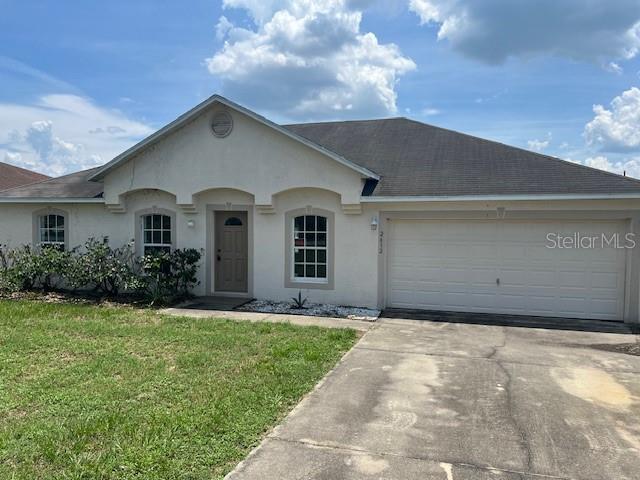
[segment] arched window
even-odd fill
[[[293,281],[310,282],[326,282],[328,277],[328,224],[327,217],[320,215],[302,215],[293,217],[293,266],[292,277]]]
[[[38,246],[54,248],[61,250],[65,249],[67,237],[65,216],[57,213],[48,212],[37,216],[37,230],[36,241]]]
[[[231,217],[227,219],[226,220],[224,224],[226,226],[241,226],[243,225],[242,220],[237,217]]]
[[[173,239],[172,220],[171,216],[162,214],[147,214],[141,216],[142,240],[142,253],[145,254],[161,251],[171,252],[173,244]]]

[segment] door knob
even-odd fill
[[[217,261],[221,261],[221,256],[219,255],[217,255]]]

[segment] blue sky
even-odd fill
[[[55,175],[99,165],[212,94],[220,93],[279,122],[404,116],[597,167],[640,177],[640,3],[635,0],[572,0],[558,1],[472,0],[244,0],[172,2],[153,0],[94,2],[68,0],[64,2],[0,0],[0,160]]]

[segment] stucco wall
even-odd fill
[[[176,247],[181,248],[196,248],[206,253],[208,242],[214,241],[213,221],[207,221],[207,216],[213,216],[213,209],[234,209],[249,206],[253,220],[253,240],[250,244],[253,275],[253,296],[257,298],[286,300],[297,294],[298,288],[285,288],[285,215],[287,211],[310,206],[332,211],[335,216],[335,266],[335,284],[332,290],[303,289],[303,295],[314,301],[375,307],[377,302],[377,234],[370,229],[371,218],[366,214],[344,215],[338,194],[317,189],[302,189],[287,191],[277,196],[274,214],[255,213],[252,194],[229,189],[215,189],[200,193],[195,199],[196,213],[185,214],[177,205],[175,197],[167,192],[152,190],[137,191],[126,195],[127,212],[123,213],[111,213],[102,205],[71,205],[67,204],[35,205],[0,204],[0,243],[15,246],[32,243],[32,220],[33,212],[49,207],[67,211],[69,220],[68,231],[70,248],[81,245],[90,237],[108,236],[112,245],[119,246],[135,238],[135,229],[139,227],[137,214],[140,210],[159,209],[175,212],[176,224]],[[207,287],[207,275],[212,275],[215,267],[212,257],[203,255],[199,276],[200,283],[195,293],[201,295],[213,293]],[[188,221],[193,221],[194,227],[188,227]]]
[[[81,245],[91,236],[97,237],[108,236],[116,243],[125,242],[130,238],[126,226],[122,222],[120,217],[107,214],[104,205],[96,204],[0,204],[0,243],[11,247],[15,247],[32,243],[33,233],[32,221],[34,212],[51,208],[64,211],[68,216],[68,221],[70,225],[68,243],[69,248]]]
[[[342,211],[337,195],[330,192],[313,189],[301,189],[283,193],[277,196],[276,213],[271,215],[258,215],[254,216],[255,228],[255,277],[254,296],[260,298],[289,299],[297,294],[298,288],[284,288],[285,276],[285,230],[285,215],[287,211],[308,207],[332,211],[335,215],[334,250],[335,257],[334,290],[311,289],[302,289],[303,295],[314,301],[351,305],[376,307],[377,301],[377,232],[372,232],[370,226],[371,218],[365,213],[357,215],[345,215]]]
[[[191,204],[196,193],[215,188],[231,188],[251,193],[255,198],[255,204],[271,204],[273,195],[292,188],[308,187],[328,189],[341,195],[343,204],[358,203],[363,183],[361,174],[293,139],[238,112],[231,112],[234,126],[232,132],[226,138],[217,138],[211,133],[210,121],[217,108],[213,108],[114,170],[105,177],[105,198],[107,204],[118,204],[122,202],[121,196],[129,191],[144,188],[157,188],[175,194],[179,204]]]
[[[108,236],[113,245],[120,245],[134,238],[138,224],[136,215],[140,210],[157,208],[176,212],[176,246],[180,248],[197,248],[205,252],[214,235],[212,218],[214,209],[249,208],[253,239],[250,243],[251,281],[251,294],[257,298],[286,300],[297,294],[297,288],[285,288],[285,216],[288,211],[308,207],[330,210],[335,216],[335,263],[335,284],[332,290],[303,289],[303,295],[314,301],[374,307],[384,295],[385,243],[379,255],[378,233],[385,231],[386,217],[462,219],[495,218],[497,206],[506,206],[506,218],[557,219],[629,219],[631,231],[639,232],[640,205],[634,201],[562,202],[516,202],[476,204],[455,202],[410,204],[363,204],[362,213],[353,215],[343,213],[339,195],[325,190],[308,188],[289,190],[274,196],[274,213],[265,214],[255,211],[253,194],[231,189],[211,189],[194,196],[194,213],[186,213],[178,206],[174,195],[156,190],[141,190],[126,194],[126,213],[112,213],[101,204],[0,204],[0,243],[12,246],[31,243],[33,213],[48,207],[63,210],[68,214],[69,247],[80,245],[89,237]],[[629,252],[626,304],[627,321],[638,321],[638,312],[640,259],[637,248]],[[200,283],[195,293],[201,295],[209,294],[207,276],[212,274],[215,266],[210,255],[203,257],[199,274]],[[379,231],[372,231],[370,224],[373,216],[380,219]]]

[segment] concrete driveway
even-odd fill
[[[605,350],[608,346],[639,341],[632,335],[396,320],[385,320],[369,331],[334,370],[228,478],[234,479],[394,479],[491,480],[558,478],[623,480],[640,479],[640,357]]]

